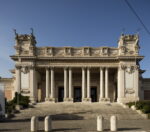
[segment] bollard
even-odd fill
[[[46,116],[45,119],[45,132],[50,132],[52,128],[51,121],[52,123],[51,118],[51,116]]]
[[[31,118],[31,132],[37,132],[38,128],[38,117],[34,116]]]
[[[103,120],[104,120],[103,116],[99,115],[98,117],[97,115],[97,131],[103,131]]]
[[[113,131],[117,131],[117,118],[114,114],[112,117],[111,115],[110,122],[110,130]]]

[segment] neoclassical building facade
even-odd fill
[[[117,102],[126,102],[135,101],[140,99],[141,89],[140,91],[141,81],[140,77],[143,70],[140,70],[139,62],[143,59],[143,56],[139,55],[139,35],[126,35],[122,34],[119,39],[117,47],[37,47],[35,37],[33,33],[24,35],[16,33],[15,41],[16,39],[15,47],[16,51],[15,55],[10,56],[15,63],[15,70],[11,70],[14,76],[14,92],[22,93],[24,95],[29,96],[32,103],[48,101],[49,102],[102,102],[106,101]]]

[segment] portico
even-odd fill
[[[92,86],[94,86],[91,79],[91,75],[92,67],[85,67],[77,68],[79,70],[79,74],[83,77],[79,77],[80,79],[79,83],[77,84],[74,83],[74,80],[72,74],[75,70],[76,72],[76,68],[75,67],[70,67],[58,68],[54,67],[52,68],[48,67],[50,68],[45,68],[46,76],[46,94],[45,101],[49,101],[53,102],[58,101],[58,97],[56,97],[58,90],[56,89],[59,89],[55,87],[55,83],[57,82],[57,84],[61,84],[62,85],[58,87],[63,87],[64,89],[64,95],[63,101],[66,102],[73,102],[74,98],[74,87],[79,87],[81,88],[82,96],[81,98],[82,102],[91,102],[91,90]],[[98,84],[94,82],[96,84],[95,86],[97,90],[98,91],[99,91],[98,95],[99,99],[97,100],[102,101],[108,101],[110,100],[109,95],[109,70],[108,66],[107,68],[101,67],[103,68],[99,68],[95,67],[97,68],[92,68],[95,69],[96,74],[99,73],[99,77],[95,80],[94,81],[98,82],[99,80],[99,84]],[[55,72],[59,73],[56,71],[60,69],[64,71],[63,72],[58,74],[64,74],[62,80],[64,81],[63,84],[57,81],[57,79],[55,82]],[[58,80],[58,77],[57,78]]]

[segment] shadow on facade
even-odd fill
[[[21,129],[0,129],[0,132],[9,131],[13,132],[14,131],[19,131]]]
[[[118,131],[129,131],[136,130],[140,130],[142,128],[118,128]]]
[[[56,120],[54,121],[61,120],[81,120],[85,119],[81,116],[79,116],[74,114],[62,113],[64,114],[60,114],[50,115],[52,116],[52,120]],[[13,123],[17,122],[15,123],[20,122],[30,122],[31,120],[31,118],[28,118],[24,119],[8,119],[0,122],[2,123],[15,122]],[[38,117],[39,121],[44,121],[44,120],[46,116],[40,116]],[[78,114],[77,112],[76,114]]]

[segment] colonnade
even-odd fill
[[[82,70],[82,101],[85,102],[91,102],[91,69],[93,68],[89,67],[86,67],[88,68],[83,67]],[[109,72],[108,68],[105,68],[101,67],[100,70],[100,86],[99,101],[103,101],[105,100],[109,101]],[[55,81],[54,72],[55,72],[54,68],[46,68],[46,96],[45,100],[48,101],[54,102],[56,101],[55,92]],[[66,68],[65,66],[64,71],[64,101],[69,102],[73,102],[73,95],[72,76],[72,72],[73,68]]]

